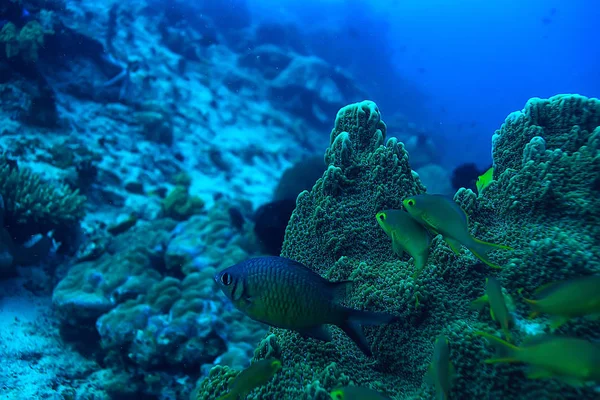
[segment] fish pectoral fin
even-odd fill
[[[525,376],[529,379],[546,379],[554,377],[554,376],[551,371],[538,367],[530,367]]]
[[[402,246],[401,245],[396,232],[392,232],[392,250],[397,254],[399,258],[402,258],[404,254],[404,250]]]
[[[421,217],[422,221],[428,226],[426,227],[438,234],[439,230],[438,226],[437,225],[433,223],[433,219],[428,215],[427,214],[423,214]]]
[[[461,243],[453,239],[446,237],[444,237],[444,240],[451,249],[456,255],[460,255],[460,252],[462,247]]]
[[[569,321],[569,319],[568,317],[556,316],[551,319],[551,321],[550,325],[551,329],[556,329],[563,325],[565,323]]]
[[[330,331],[328,327],[324,325],[321,325],[313,327],[299,330],[298,331],[299,334],[304,337],[308,337],[326,342],[330,342],[332,340],[332,336]]]

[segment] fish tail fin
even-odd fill
[[[474,238],[472,240],[468,247],[469,250],[480,260],[492,268],[501,269],[502,267],[491,262],[488,257],[488,253],[494,250],[498,249],[511,250],[515,250],[508,246],[491,243],[487,242]]]
[[[356,344],[367,357],[372,357],[372,353],[369,345],[363,332],[361,325],[381,325],[391,323],[399,318],[390,314],[365,311],[350,309],[346,309],[347,313],[347,317],[342,323],[338,325],[346,334],[349,338],[353,340]]]
[[[521,288],[517,290],[519,295],[520,295],[524,302],[528,304],[532,310],[531,314],[529,315],[529,319],[532,319],[536,317],[540,312],[539,311],[538,302],[539,301],[526,298],[522,295],[522,291],[525,289]]]
[[[506,342],[509,343],[512,341],[509,329],[508,328],[505,323],[505,325],[502,327],[504,335],[506,339]]]
[[[520,350],[519,348],[500,338],[485,332],[477,331],[475,334],[483,337],[489,341],[496,350],[496,354],[493,358],[485,360],[485,363],[504,363],[519,362],[517,354]]]
[[[486,306],[488,304],[489,300],[488,296],[489,295],[485,294],[470,303],[470,308],[475,310],[479,310]]]

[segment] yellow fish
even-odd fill
[[[432,237],[425,227],[424,227],[415,220],[406,212],[402,210],[386,210],[376,213],[376,220],[380,226],[392,240],[392,250],[401,258],[405,250],[414,259],[415,265],[415,271],[411,277],[415,278],[418,276],[427,262]]]
[[[513,250],[510,247],[486,242],[482,241],[471,236],[468,229],[468,218],[465,212],[453,200],[442,195],[438,195],[420,194],[422,195],[412,196],[403,200],[403,205],[412,217],[427,228],[436,233],[441,234],[446,242],[454,252],[456,254],[460,254],[461,245],[466,247],[479,259],[490,267],[500,269],[501,267],[491,262],[488,257],[488,253],[496,249],[502,249]]]
[[[251,391],[267,383],[281,368],[281,363],[278,359],[270,358],[255,362],[238,374],[231,386],[230,391],[226,394],[218,398],[217,400],[236,400],[241,397],[242,399]]]
[[[488,363],[524,363],[531,366],[526,376],[531,379],[538,379],[557,378],[573,386],[580,386],[586,382],[591,381],[600,382],[600,345],[582,339],[547,335],[534,336],[526,340],[521,347],[515,346],[497,337],[484,332],[474,332],[487,339],[498,351],[497,355],[493,358],[484,361]]]
[[[500,283],[495,278],[486,278],[486,285],[485,294],[471,303],[471,308],[480,309],[489,303],[490,307],[490,313],[493,320],[499,322],[503,330],[506,339],[510,342],[510,336],[509,329],[513,322],[511,314],[510,315]]]
[[[551,328],[557,328],[572,318],[587,316],[594,318],[600,317],[600,275],[592,275],[546,284],[539,288],[534,292],[539,298],[535,300],[524,298],[524,301],[529,304],[532,310],[532,317],[540,313],[546,313],[553,316],[551,324]]]
[[[494,168],[490,167],[485,173],[479,176],[476,182],[476,186],[478,194],[481,194],[484,189],[493,181],[493,176]]]
[[[383,395],[378,392],[368,388],[355,386],[347,386],[333,390],[330,394],[332,400],[389,400],[389,398]]]
[[[444,335],[440,335],[436,340],[432,360],[426,378],[429,383],[435,386],[436,390],[436,400],[447,400],[450,392],[452,380],[454,379],[455,374],[455,370],[451,361],[450,360],[450,352],[447,339]]]

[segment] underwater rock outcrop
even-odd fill
[[[448,338],[452,360],[457,372],[450,397],[460,399],[483,398],[521,399],[526,392],[528,398],[551,399],[559,392],[563,398],[597,399],[593,387],[574,388],[558,380],[534,380],[526,378],[520,365],[487,365],[482,362],[492,353],[485,341],[475,335],[475,331],[498,332],[500,328],[487,314],[470,310],[469,303],[483,293],[485,278],[493,275],[512,296],[522,287],[527,295],[541,284],[555,280],[600,273],[600,255],[598,247],[600,198],[597,180],[600,175],[600,101],[576,95],[559,95],[546,100],[535,98],[528,102],[523,111],[511,114],[493,137],[495,180],[480,197],[468,189],[460,189],[453,198],[469,214],[471,234],[483,240],[511,246],[516,250],[490,253],[494,262],[503,266],[503,270],[493,270],[481,263],[465,248],[456,256],[439,236],[434,239],[427,265],[416,280],[412,278],[413,264],[406,258],[400,259],[393,253],[388,239],[375,220],[376,211],[386,208],[400,208],[402,198],[426,191],[416,173],[412,172],[403,145],[394,139],[385,142],[386,127],[375,104],[367,101],[343,107],[338,113],[325,158],[328,168],[311,191],[301,193],[286,232],[282,255],[303,263],[329,280],[354,280],[355,286],[347,304],[352,307],[395,313],[402,321],[389,326],[364,328],[376,360],[367,360],[341,331],[334,329],[331,344],[303,338],[296,333],[274,328],[255,351],[255,358],[279,357],[284,367],[267,385],[252,392],[247,399],[329,399],[329,392],[336,387],[351,383],[370,387],[397,399],[413,399],[433,396],[433,390],[423,380],[429,366],[436,337],[442,333]],[[226,367],[218,366],[199,385],[197,399],[210,399],[222,394],[236,373]],[[549,331],[548,321],[543,317],[532,321],[525,319],[529,310],[516,299],[516,324],[511,333],[516,344],[532,331]],[[599,321],[577,319],[561,327],[558,333],[598,341]]]

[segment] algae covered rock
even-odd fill
[[[413,262],[393,253],[388,239],[375,221],[376,212],[385,208],[400,208],[402,198],[425,191],[417,175],[411,171],[407,154],[402,144],[391,138],[384,146],[386,127],[375,104],[367,101],[344,107],[338,113],[325,158],[327,169],[311,190],[301,193],[287,229],[282,255],[301,262],[330,280],[352,280],[356,283],[348,302],[351,307],[394,313],[402,318],[399,323],[381,327],[366,327],[365,331],[375,356],[373,360],[366,359],[347,337],[334,328],[331,344],[304,338],[293,332],[272,328],[270,334],[255,352],[255,358],[264,358],[267,352],[282,359],[283,369],[269,384],[252,392],[247,399],[328,399],[331,389],[350,383],[370,387],[397,399],[431,398],[435,391],[424,382],[436,337],[442,333],[449,338],[451,357],[458,373],[449,397],[521,399],[525,396],[551,400],[558,393],[565,398],[595,399],[597,395],[591,387],[574,388],[558,380],[527,380],[520,365],[487,365],[482,362],[491,355],[490,347],[473,333],[479,330],[498,332],[499,327],[487,314],[470,310],[469,303],[481,295],[487,275],[496,277],[509,294],[515,295],[520,287],[528,293],[543,283],[576,276],[600,273],[600,251],[598,247],[600,198],[597,186],[599,153],[600,101],[575,95],[560,95],[547,100],[531,99],[522,112],[511,115],[493,138],[495,180],[480,197],[468,189],[460,189],[453,199],[469,214],[471,234],[480,239],[513,247],[515,251],[496,251],[490,254],[495,263],[505,267],[501,270],[490,270],[465,249],[456,256],[439,236],[434,238],[428,263],[419,278],[412,280]],[[518,345],[536,323],[536,329],[549,331],[547,320],[526,321],[529,310],[517,301],[516,326],[511,333]],[[600,327],[597,321],[577,319],[560,328],[560,333],[595,340]],[[221,394],[231,371],[215,371],[198,386],[199,399]]]
[[[66,275],[57,285],[53,293],[53,304],[63,323],[71,327],[76,327],[83,323],[93,323],[102,315],[124,302],[146,292],[150,286],[162,278],[156,268],[164,249],[174,222],[170,220],[160,220],[155,222],[140,224],[124,234],[113,248],[114,254],[107,253],[95,260],[83,262],[72,266]]]

